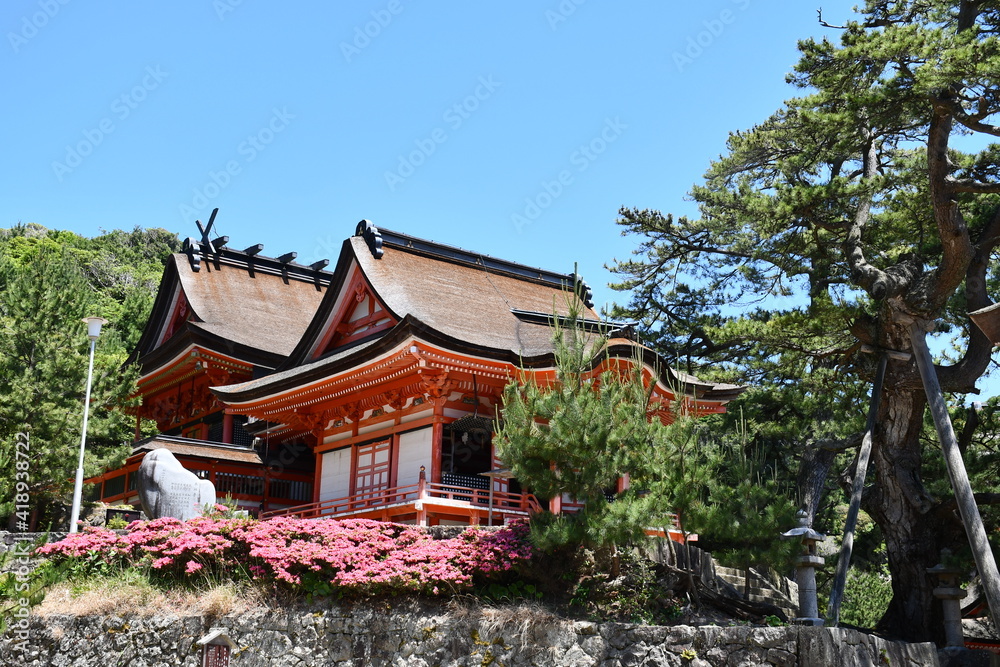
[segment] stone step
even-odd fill
[[[750,600],[766,601],[779,606],[794,606],[793,601],[783,596],[772,591],[751,588],[749,595]]]
[[[698,574],[704,578],[706,585],[719,590],[722,594],[742,598],[746,576],[744,570],[722,566],[708,553],[697,548],[683,549],[668,541],[659,540],[652,556],[655,561],[679,567],[689,559],[693,559]],[[797,588],[794,582],[781,577],[776,573],[760,572],[753,568],[750,572],[750,600],[772,604],[781,609],[791,618],[797,616]]]
[[[749,597],[750,601],[768,603],[783,609],[793,609],[793,605],[790,605],[788,600],[766,596],[762,596],[751,594]]]
[[[729,568],[717,567],[716,572],[717,576],[724,581],[742,590],[745,584],[745,576],[742,571]],[[783,593],[774,587],[772,583],[756,575],[751,575],[751,590],[765,590],[774,592],[777,595],[785,597]]]
[[[798,614],[795,602],[778,590],[772,587],[771,583],[752,573],[748,597],[749,601],[772,604],[781,609],[790,619]],[[715,571],[718,578],[734,587],[739,594],[743,595],[745,584],[745,574],[743,570],[716,565]]]

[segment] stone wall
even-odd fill
[[[61,616],[31,617],[27,643],[18,645],[9,634],[0,641],[0,664],[26,666],[165,667],[202,665],[197,641],[213,628],[222,628],[237,646],[230,664],[239,666],[376,665],[448,666],[485,665],[562,667],[648,665],[715,667],[768,665],[812,667],[878,665],[897,667],[927,667],[939,664],[934,645],[894,643],[850,630],[803,627],[645,626],[566,621],[533,607],[485,608],[388,601],[296,611],[259,610],[235,617],[83,617]]]

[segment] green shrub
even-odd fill
[[[862,570],[853,568],[849,571],[840,612],[840,622],[864,628],[873,628],[884,614],[892,597],[892,583],[885,565],[873,570]]]

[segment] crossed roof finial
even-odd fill
[[[208,224],[203,227],[201,225],[201,220],[195,220],[194,224],[198,225],[198,231],[201,232],[201,242],[208,246],[208,251],[214,253],[216,249],[212,247],[212,226],[215,225],[215,215],[219,212],[219,208],[212,208],[212,214],[208,219]]]
[[[215,207],[211,214],[207,225],[203,227],[200,220],[196,220],[196,224],[202,236],[201,243],[207,246],[210,252],[214,253],[215,250],[212,244],[210,234],[214,225],[214,221],[219,209]]]

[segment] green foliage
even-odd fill
[[[705,501],[692,504],[684,520],[690,530],[699,532],[699,547],[709,551],[724,565],[744,569],[757,566],[772,568],[780,572],[790,572],[800,546],[780,538],[781,534],[796,525],[796,506],[789,497],[787,486],[769,468],[763,457],[753,449],[744,430],[728,438],[726,433],[716,433],[715,442],[701,449],[707,459],[703,468],[712,471],[705,483]]]
[[[176,237],[161,230],[116,231],[92,239],[31,224],[0,231],[0,460],[14,460],[16,433],[28,433],[31,466],[29,481],[32,510],[41,509],[44,522],[53,499],[65,498],[73,483],[79,443],[89,347],[82,318],[97,314],[109,320],[96,346],[85,472],[88,476],[125,458],[134,429],[134,419],[117,409],[130,403],[138,370],[122,367],[132,346],[137,341],[152,302],[165,254],[178,246]],[[14,467],[0,468],[0,522],[13,511]]]
[[[540,601],[544,594],[533,584],[518,580],[507,584],[492,582],[479,588],[476,592],[480,599],[498,603],[512,603],[520,601]]]
[[[0,634],[6,633],[11,623],[19,623],[18,616],[23,616],[23,610],[36,606],[43,601],[47,587],[59,580],[60,575],[46,564],[36,567],[29,555],[37,547],[45,543],[47,536],[41,536],[32,543],[20,542],[15,544],[13,549],[0,553]]]
[[[635,234],[641,244],[632,260],[615,263],[620,289],[632,291],[629,304],[614,308],[612,317],[639,320],[651,344],[682,367],[705,377],[758,386],[743,400],[756,447],[784,480],[791,481],[800,455],[810,464],[799,471],[804,480],[850,466],[850,458],[826,453],[851,450],[862,427],[876,358],[864,349],[910,351],[908,325],[914,318],[953,338],[938,375],[946,392],[968,393],[988,368],[992,346],[967,321],[968,311],[987,306],[1000,289],[1000,264],[994,260],[1000,243],[1000,148],[994,141],[1000,109],[1000,11],[994,2],[868,0],[855,18],[840,17],[839,41],[810,39],[800,42],[801,57],[789,79],[801,93],[755,127],[730,134],[727,149],[690,193],[700,208],[697,218],[676,217],[650,209],[622,208],[619,221],[624,234]],[[890,363],[878,423],[894,422],[892,428],[878,431],[865,507],[880,524],[899,595],[883,628],[915,640],[929,637],[932,599],[922,567],[933,564],[939,544],[961,539],[928,508],[951,494],[923,420],[924,397],[912,363]],[[812,487],[804,482],[801,491],[821,530],[842,498],[830,479],[826,504],[820,504]],[[995,474],[976,490],[998,490]],[[966,438],[972,448],[985,438]]]
[[[112,530],[119,530],[124,529],[128,526],[129,522],[125,519],[120,516],[115,516],[106,522],[106,527]]]
[[[553,333],[556,361],[556,377],[553,386],[539,386],[535,381],[509,383],[505,389],[502,422],[494,441],[499,457],[510,465],[515,477],[541,498],[551,498],[565,494],[583,504],[579,514],[544,515],[532,520],[532,536],[543,549],[574,542],[597,546],[623,543],[641,537],[648,526],[666,525],[669,508],[660,494],[636,492],[651,489],[658,473],[656,451],[669,446],[662,424],[649,422],[650,395],[636,369],[618,372],[612,367],[596,375],[594,369],[604,360],[598,338],[584,330],[578,304],[571,304],[569,315],[557,325]],[[615,490],[619,477],[629,475],[633,486],[609,503],[604,492]]]
[[[840,612],[841,622],[863,628],[874,628],[885,612],[892,597],[892,585],[887,566],[883,566],[873,570],[853,568],[849,571]]]
[[[619,576],[612,577],[605,562],[592,562],[586,568],[586,559],[576,562],[581,568],[579,578],[569,600],[570,612],[597,621],[615,621],[650,624],[667,624],[678,619],[683,614],[683,602],[676,597],[654,563],[645,558],[639,550],[627,549],[620,552]]]

